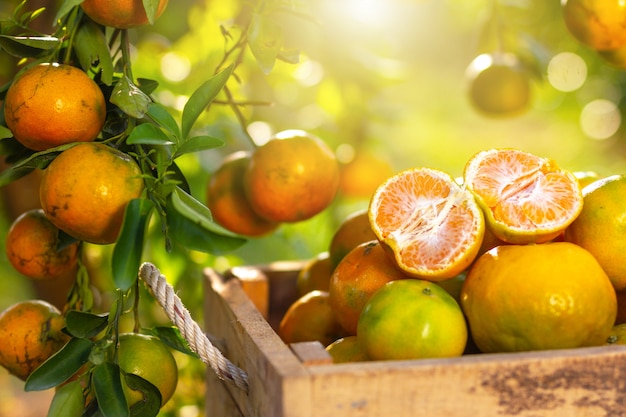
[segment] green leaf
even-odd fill
[[[178,187],[170,195],[166,206],[168,231],[172,240],[177,242],[189,249],[217,254],[229,253],[245,243],[246,239],[227,230],[213,222],[209,209]]]
[[[181,135],[180,129],[176,121],[167,109],[166,107],[158,103],[150,103],[147,114],[152,120],[160,126],[164,128],[177,138],[179,138]]]
[[[78,381],[71,381],[57,389],[52,400],[48,410],[47,417],[81,417],[84,409],[84,399],[82,389]]]
[[[110,102],[119,107],[123,112],[132,117],[141,118],[147,113],[149,105],[152,101],[149,96],[132,83],[132,82],[127,76],[123,76],[116,84],[110,98]]]
[[[67,344],[44,362],[30,374],[26,381],[24,388],[25,391],[34,391],[45,390],[56,386],[67,380],[73,375],[88,361],[90,352],[93,346],[93,342],[89,339],[71,338]]]
[[[148,79],[139,77],[138,79],[137,77],[137,85],[145,94],[149,95],[151,94],[157,89],[159,84],[156,80]]]
[[[124,374],[125,381],[129,388],[139,391],[143,394],[144,400],[137,403],[130,408],[130,415],[133,417],[156,417],[161,407],[162,397],[158,388],[148,381],[135,374],[125,373]]]
[[[13,137],[13,135],[12,133],[7,127],[0,125],[0,139],[4,139]]]
[[[112,270],[113,278],[117,288],[125,291],[132,287],[137,279],[139,270],[144,243],[144,237],[147,223],[154,206],[150,200],[142,198],[131,200],[127,206],[121,231],[113,251],[112,260]]]
[[[95,336],[107,327],[108,323],[108,314],[96,314],[74,310],[69,310],[66,315],[66,326],[67,330],[72,336],[80,338],[90,338]]]
[[[94,65],[98,64],[101,70],[101,81],[109,87],[113,82],[114,68],[107,41],[103,32],[97,24],[90,20],[86,20],[80,27],[77,32],[74,44],[74,48],[82,68],[86,71]]]
[[[206,107],[212,102],[225,85],[233,70],[234,65],[231,65],[202,84],[190,97],[183,110],[182,119],[182,139],[187,139],[190,133],[192,127]]]
[[[158,145],[172,145],[173,143],[168,135],[156,125],[149,123],[142,123],[144,124],[137,125],[131,132],[126,141],[127,144]]]
[[[158,11],[158,7],[160,3],[160,0],[143,0],[143,6],[145,10],[146,14],[147,17],[150,24],[154,24]]]
[[[188,343],[182,336],[178,328],[173,326],[165,327],[167,326],[160,326],[146,331],[159,338],[163,342],[170,347],[180,352],[187,354],[191,356],[198,357],[198,355],[190,349]]]
[[[61,152],[66,149],[75,145],[76,144],[72,143],[47,150],[42,152],[34,153],[28,157],[20,161],[15,163],[1,172],[0,173],[0,187],[4,186],[15,180],[20,178],[36,169],[45,169],[51,161]]]
[[[251,51],[261,69],[265,74],[269,74],[272,70],[275,64],[276,59],[280,52],[283,44],[283,39],[282,30],[280,26],[271,20],[267,14],[255,14],[252,19],[251,23],[248,30],[248,40]]]
[[[97,401],[99,405],[99,408],[104,417],[129,417],[129,408],[123,391],[121,379],[121,371],[118,365],[110,362],[105,362],[94,367],[93,376],[93,384]]]
[[[66,15],[76,6],[77,6],[85,0],[64,0],[62,4],[60,5],[56,15],[55,18],[55,22],[61,19]]]
[[[61,42],[58,38],[51,36],[16,36],[0,35],[0,47],[9,54],[16,57],[34,57],[38,55],[43,51],[51,50],[59,46]]]
[[[209,149],[220,147],[224,145],[224,141],[221,139],[209,136],[195,136],[184,141],[177,149],[173,157],[174,159],[184,154],[197,152]]]

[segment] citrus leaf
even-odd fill
[[[71,381],[57,389],[52,400],[48,410],[47,417],[81,417],[84,409],[84,399],[82,389],[78,381]]]
[[[246,239],[230,232],[213,222],[209,209],[204,206],[190,195],[177,187],[170,195],[167,202],[167,222],[169,234],[172,240],[177,242],[189,249],[218,254],[230,252],[245,243]]]
[[[161,407],[162,397],[160,391],[153,384],[137,375],[128,373],[124,373],[125,381],[129,388],[139,391],[143,394],[144,400],[138,402],[130,408],[130,413],[131,417],[156,417]]]
[[[121,371],[118,365],[110,362],[105,362],[94,367],[93,376],[93,384],[95,391],[96,398],[98,402],[99,408],[104,417],[129,417],[129,408],[123,391],[121,379]]]
[[[188,153],[192,153],[215,148],[220,147],[224,145],[224,141],[218,138],[213,137],[209,136],[195,136],[188,139],[178,147],[173,157],[176,158],[184,154]]]
[[[110,98],[110,102],[119,107],[123,112],[132,117],[141,118],[146,114],[149,105],[152,101],[148,95],[147,95],[135,85],[127,76],[123,76],[116,84]]]
[[[7,127],[0,125],[0,139],[10,138],[14,136],[13,135],[12,133]]]
[[[196,90],[192,94],[184,107],[182,117],[182,138],[187,139],[193,125],[204,110],[214,99],[224,86],[233,71],[234,65],[231,65],[205,82]]]
[[[69,310],[66,315],[66,326],[67,330],[72,336],[80,338],[90,338],[95,336],[107,327],[108,323],[108,314],[96,314],[74,310]]]
[[[80,26],[77,32],[74,44],[74,48],[82,68],[86,71],[97,63],[101,70],[101,81],[108,86],[112,85],[114,69],[111,56],[106,39],[104,34],[98,25],[92,21],[89,20]]]
[[[160,0],[143,0],[143,6],[145,10],[146,14],[147,17],[150,24],[154,24],[158,10],[158,7],[160,3]]]
[[[9,54],[16,57],[34,57],[38,55],[43,51],[54,49],[60,45],[60,41],[58,38],[51,36],[16,36],[0,35],[0,48],[7,52]]]
[[[45,390],[56,386],[67,380],[73,375],[88,361],[90,352],[93,346],[93,342],[89,339],[71,338],[68,343],[43,363],[30,374],[26,381],[24,388],[25,391],[34,391]]]
[[[281,27],[274,22],[270,20],[268,15],[264,14],[255,14],[252,19],[251,23],[248,30],[248,37],[250,49],[258,64],[261,69],[265,74],[269,74],[272,70],[275,64],[276,59],[280,52],[283,44],[282,33]]]
[[[159,145],[169,145],[173,144],[170,137],[157,126],[150,123],[142,123],[144,124],[137,125],[131,132],[126,141],[127,144]]]
[[[141,263],[141,257],[144,244],[144,238],[146,226],[154,205],[149,199],[133,199],[129,203],[126,209],[121,231],[113,251],[112,258],[112,270],[113,278],[117,288],[125,291],[132,287],[137,279],[138,275],[138,271]]]
[[[137,77],[137,85],[145,94],[149,95],[153,93],[158,87],[158,83],[156,80],[144,78],[139,77],[138,79]]]
[[[165,327],[167,326],[159,326],[152,329],[146,331],[158,338],[167,345],[172,348],[180,352],[187,354],[191,356],[198,357],[198,355],[190,349],[188,342],[183,338],[178,328],[173,326]]]
[[[77,6],[85,0],[64,0],[60,6],[55,17],[55,22],[61,19],[66,15],[76,6]]]
[[[151,103],[148,108],[147,115],[155,122],[160,126],[164,128],[177,138],[181,136],[180,129],[176,121],[173,117],[169,112],[166,107],[158,103]]]

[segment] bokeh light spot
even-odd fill
[[[556,89],[565,92],[570,92],[578,89],[583,85],[587,77],[587,66],[584,60],[577,54],[569,52],[563,52],[554,56],[549,62],[547,72],[549,83]]]
[[[583,109],[580,116],[580,124],[583,131],[588,137],[598,140],[603,140],[612,137],[617,131],[621,124],[621,115],[615,103],[605,99],[599,99],[589,102]]]

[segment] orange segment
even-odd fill
[[[464,185],[474,193],[486,216],[489,226],[497,238],[509,243],[521,244],[546,242],[558,236],[578,215],[582,209],[582,193],[577,178],[568,171],[560,169],[554,161],[515,149],[492,149],[477,153],[467,162],[464,173]]]
[[[444,172],[428,168],[415,168],[401,172],[390,178],[377,189],[370,203],[369,216],[373,231],[384,246],[393,253],[394,260],[400,268],[410,275],[434,281],[438,281],[453,277],[468,267],[478,253],[484,234],[484,220],[483,215],[472,194],[459,186],[451,176]]]

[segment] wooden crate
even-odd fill
[[[382,361],[345,364],[333,364],[323,347],[316,343],[285,345],[274,330],[282,314],[295,296],[295,278],[302,263],[289,262],[257,267],[235,268],[222,276],[211,269],[206,270],[205,330],[217,339],[217,347],[236,365],[247,373],[249,380],[249,393],[217,378],[211,369],[207,370],[206,417],[325,417],[329,416],[358,417],[396,416],[401,417],[497,417],[505,416],[528,417],[609,417],[626,415],[626,346],[614,346],[507,354],[477,354],[448,359],[430,359],[406,361]],[[257,295],[254,304],[244,288]]]

